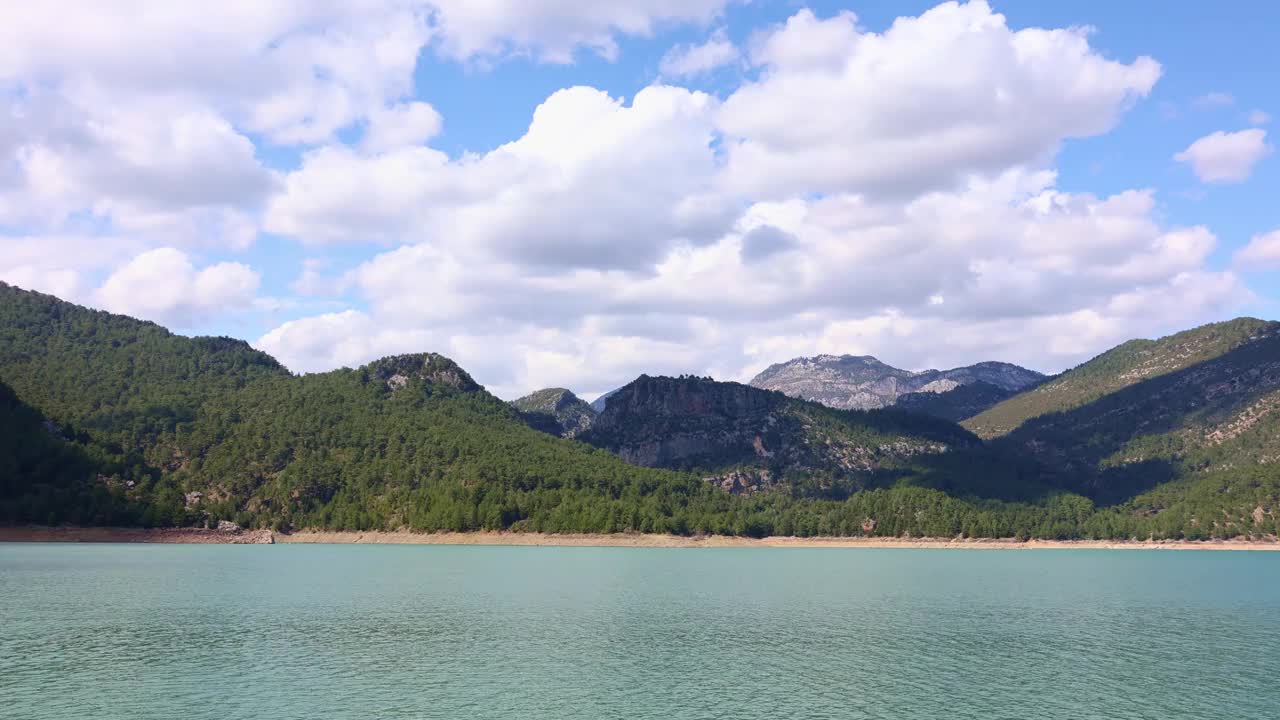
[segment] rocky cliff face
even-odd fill
[[[859,485],[880,471],[900,466],[908,458],[946,452],[950,447],[970,445],[974,440],[970,434],[951,424],[896,414],[842,412],[751,386],[693,377],[641,377],[612,396],[606,409],[580,439],[608,450],[637,465],[702,471],[706,480],[734,493],[749,493],[767,489],[788,479],[819,479],[818,484]]]
[[[789,396],[814,401],[838,409],[871,409],[893,406],[901,395],[922,392],[946,392],[962,385],[983,382],[1009,392],[1019,391],[1042,380],[1042,374],[1009,363],[988,362],[947,370],[908,371],[892,367],[870,356],[820,355],[814,357],[800,358],[771,366],[754,378],[750,384],[760,388],[780,391]]]
[[[593,408],[570,391],[562,388],[550,388],[537,391],[510,403],[531,426],[546,433],[568,438],[574,437],[588,429],[596,419],[597,413]]]
[[[584,439],[612,451],[634,464],[658,467],[687,467],[690,461],[717,462],[728,459],[741,460],[766,455],[770,452],[763,444],[763,439],[778,422],[776,413],[786,401],[783,396],[735,383],[719,383],[698,378],[642,377],[611,395],[608,405]]]

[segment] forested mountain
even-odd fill
[[[604,412],[581,438],[639,465],[690,470],[732,493],[753,493],[782,485],[809,496],[842,497],[863,489],[905,483],[942,487],[963,494],[1009,498],[1033,496],[1042,492],[1031,470],[1007,458],[996,458],[974,436],[953,423],[929,417],[889,411],[843,411],[750,386],[695,377],[642,377],[613,394]]]
[[[105,483],[94,484],[98,470],[108,462],[99,448],[93,447],[85,437],[82,442],[64,436],[63,429],[20,400],[9,385],[0,383],[0,522],[15,513],[5,503],[21,496],[24,501],[23,515],[31,520],[50,523],[65,520],[88,524],[127,523],[130,519],[123,493]]]
[[[1280,500],[1277,341],[1275,325],[1243,320],[1194,332],[1164,355],[1164,342],[1139,345],[1138,363],[1115,363],[1116,350],[1101,357],[1132,383],[1095,371],[1101,391],[1085,388],[1069,411],[1040,416],[993,443],[945,420],[895,411],[843,411],[738,384],[698,378],[641,378],[614,394],[606,410],[580,437],[610,451],[533,430],[516,408],[495,398],[448,358],[428,353],[385,358],[359,368],[297,377],[239,340],[176,336],[156,325],[77,306],[0,284],[0,522],[193,526],[228,519],[249,527],[357,529],[474,530],[771,534],[1093,537],[1204,537],[1274,533]]]
[[[997,443],[1022,448],[1039,458],[1061,478],[1056,484],[1107,501],[1120,500],[1172,480],[1187,480],[1224,472],[1257,468],[1259,474],[1280,477],[1280,324],[1241,323],[1251,328],[1246,341],[1211,359],[1176,370],[1146,373],[1145,378],[1068,410],[1042,414],[1024,422]],[[1193,337],[1221,337],[1224,329],[1220,327]],[[1131,366],[1119,372],[1120,376],[1133,377]],[[1189,338],[1182,337],[1178,345],[1186,349]],[[1143,370],[1153,366],[1144,361]]]
[[[589,428],[598,414],[595,409],[570,391],[563,388],[546,388],[510,402],[531,427],[550,434],[568,438],[574,437]]]
[[[1123,510],[1109,519],[1122,526],[1098,531],[1123,534],[1136,524],[1162,534],[1173,528],[1190,537],[1230,536],[1276,527],[1280,508],[1280,323],[1245,318],[1201,327],[1157,340],[1131,341],[1007,401],[963,423],[983,435],[1000,435],[991,446],[1038,459],[1048,483]]]
[[[1231,321],[1207,325],[1156,340],[1139,339],[1127,342],[1073,369],[1063,373],[966,421],[964,425],[982,437],[993,437],[1005,434],[1032,418],[1083,406],[1106,395],[1148,379],[1198,365],[1221,356],[1242,345],[1275,332],[1279,324],[1251,318],[1241,318]]]
[[[904,412],[930,415],[957,422],[974,416],[1019,393],[982,381],[978,381],[957,386],[942,392],[921,391],[899,395],[893,407]]]
[[[869,356],[833,355],[820,355],[813,357],[804,357],[771,366],[752,379],[750,385],[761,388],[780,391],[789,396],[817,402],[839,409],[873,409],[893,406],[902,394],[924,392],[945,392],[961,386],[978,382],[984,382],[1010,392],[1023,390],[1044,378],[1041,374],[1012,364],[996,362],[985,362],[949,370],[927,370],[918,372],[898,369]]]

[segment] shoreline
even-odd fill
[[[26,526],[22,527],[0,527],[0,542],[143,543],[182,544],[377,544],[576,547],[724,548],[741,547],[776,548],[992,549],[1001,550],[1062,549],[1222,550],[1280,551],[1280,541],[1274,538],[1260,541],[1234,539],[1201,541],[1028,540],[981,538],[797,537],[752,538],[728,536],[679,536],[656,534],[553,534],[496,532],[492,531],[424,533],[404,531],[302,531],[287,534],[263,530],[222,531],[198,528],[107,528]]]

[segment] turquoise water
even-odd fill
[[[1280,552],[1018,551],[871,549],[677,549],[381,546],[221,546],[0,544],[0,718],[583,718],[720,718],[1179,719],[1280,718]]]

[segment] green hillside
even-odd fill
[[[1106,395],[1151,378],[1181,370],[1218,357],[1262,334],[1272,332],[1277,324],[1251,318],[1240,318],[1231,321],[1207,325],[1156,340],[1134,340],[1125,343],[1028,391],[1019,394],[963,422],[964,426],[985,439],[1007,434],[1030,419],[1049,413],[1066,411],[1094,401]]]
[[[961,385],[943,392],[915,392],[902,394],[897,399],[894,408],[906,412],[929,415],[960,423],[983,412],[1018,393],[1014,391],[1010,391],[986,382],[978,381]]]
[[[1253,467],[1269,475],[1280,476],[1280,324],[1258,326],[1247,342],[1209,360],[1140,381],[1068,411],[1042,415],[1024,423],[997,443],[1026,449],[1055,471],[1057,484],[1108,502],[1123,500],[1163,483]]]
[[[747,386],[698,378],[642,378],[620,391],[582,437],[595,445],[541,433],[447,358],[429,353],[385,358],[359,368],[297,377],[239,340],[181,337],[153,324],[79,307],[0,284],[0,522],[188,526],[231,520],[248,527],[576,532],[652,532],[744,534],[1071,537],[1224,536],[1275,532],[1276,496],[1278,342],[1273,327],[1252,321],[1251,340],[1204,361],[1152,372],[1059,413],[1039,416],[998,442],[990,443],[945,420],[891,411],[840,411]]]
[[[845,498],[861,490],[902,485],[933,487],[959,495],[1015,500],[1039,499],[1051,491],[1038,482],[1038,470],[1015,458],[997,455],[972,434],[950,421],[891,410],[841,410],[752,386],[695,377],[642,377],[613,394],[605,411],[581,438],[639,465],[689,470],[733,493],[747,494],[780,488],[805,497]]]
[[[98,471],[105,463],[104,453],[85,438],[81,444],[64,436],[63,429],[20,400],[9,385],[0,383],[0,521],[23,518],[46,523],[66,521],[84,524],[131,524],[133,518],[129,512],[122,484],[97,483]]]
[[[575,437],[590,427],[598,414],[593,407],[565,388],[545,388],[510,402],[530,426],[544,432],[562,437]]]

